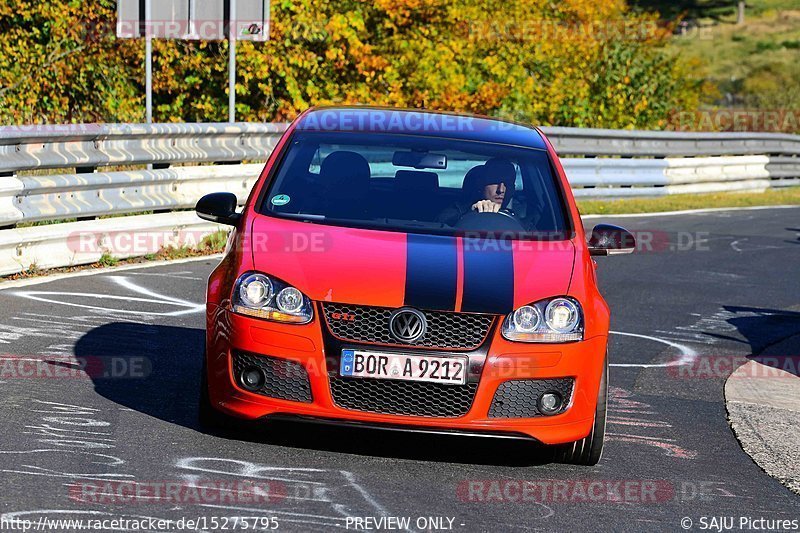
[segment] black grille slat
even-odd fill
[[[403,343],[391,336],[389,328],[390,316],[395,309],[391,308],[351,305],[331,303],[323,303],[322,307],[330,333],[341,340],[353,342],[375,343],[398,346],[411,346],[423,348],[457,350],[472,350],[478,348],[486,338],[495,318],[493,315],[436,311],[422,311],[428,322],[426,334],[414,343]],[[334,314],[354,317],[353,320],[332,318]]]
[[[560,412],[565,411],[570,402],[574,383],[573,378],[561,378],[557,379],[533,379],[511,380],[501,383],[494,396],[489,412],[489,418],[531,418],[543,416],[538,407],[538,398],[546,392],[558,392],[564,400],[564,406]]]
[[[266,356],[246,354],[241,352],[234,352],[233,357],[234,376],[239,384],[239,374],[247,367],[256,366],[263,370],[267,378],[263,387],[259,390],[252,392],[273,398],[308,403],[313,402],[308,373],[302,365],[294,361]]]
[[[471,407],[478,385],[473,383],[457,386],[434,383],[362,378],[344,378],[330,376],[330,385],[333,401],[339,407],[351,410],[396,415],[445,418],[456,418],[466,415]]]

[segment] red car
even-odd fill
[[[368,107],[313,108],[296,119],[279,141],[240,214],[234,194],[216,193],[202,197],[196,208],[200,218],[234,226],[224,258],[209,278],[207,297],[207,330],[201,401],[201,420],[212,423],[232,417],[254,420],[279,418],[404,430],[525,438],[556,447],[561,461],[591,465],[601,458],[606,416],[609,310],[597,287],[593,256],[632,252],[633,236],[619,227],[596,226],[588,244],[568,181],[553,147],[539,129],[483,117]]]

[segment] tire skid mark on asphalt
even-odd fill
[[[171,279],[182,279],[194,281],[204,281],[204,278],[199,277],[191,275],[194,272],[188,271],[184,271],[180,272],[153,273],[137,272],[132,272],[128,275],[140,276],[161,277],[165,277]]]
[[[748,242],[750,238],[740,238],[733,241],[730,244],[731,249],[738,253],[749,252],[758,252],[771,249],[777,249],[788,248],[784,246],[778,246],[759,244],[752,244]]]
[[[10,291],[11,295],[49,304],[53,304],[86,309],[107,317],[123,315],[129,315],[149,317],[171,317],[203,312],[205,308],[204,304],[196,303],[159,293],[135,283],[125,276],[104,276],[99,279],[108,280],[129,292],[140,296],[109,294],[103,294],[84,292],[24,290]],[[145,311],[134,309],[126,309],[123,304],[127,302],[131,303],[150,304],[178,309],[165,312]],[[112,301],[116,304],[124,307],[104,307],[93,303]],[[79,301],[69,301],[74,298]]]
[[[674,426],[666,422],[630,417],[609,416],[607,420],[608,424],[624,425],[628,426],[652,428],[670,428]]]
[[[175,297],[170,296],[159,293],[141,286],[134,283],[124,276],[106,276],[118,285],[131,291],[145,296],[149,296],[167,302],[171,302],[177,306],[188,307],[189,310],[170,316],[177,316],[177,314],[185,314],[191,312],[201,311],[205,309],[205,303],[199,304]]]
[[[610,363],[610,366],[624,368],[660,368],[686,365],[690,364],[696,359],[698,355],[696,351],[689,347],[672,341],[649,335],[625,332],[611,331],[609,333],[616,335],[640,338],[663,344],[677,349],[680,353],[678,359],[665,363],[632,364]]]
[[[661,450],[668,456],[683,459],[693,459],[697,457],[697,451],[687,449],[677,444],[675,439],[637,434],[631,432],[632,427],[647,429],[660,429],[673,427],[668,422],[647,417],[618,416],[618,413],[623,412],[627,414],[650,415],[656,414],[653,410],[651,405],[633,398],[633,393],[617,387],[610,387],[609,394],[609,416],[607,421],[609,425],[624,426],[626,433],[606,432],[607,440],[652,446]]]
[[[56,327],[44,325],[40,327],[33,327],[19,326],[8,324],[0,324],[0,344],[8,344],[26,338],[41,338],[56,337],[77,340],[83,333],[70,329],[63,329]]]
[[[680,331],[656,330],[655,333],[661,338],[672,340],[676,342],[690,343],[708,346],[712,346],[716,344],[718,340],[703,333],[695,333],[687,331]]]
[[[114,300],[120,302],[128,302],[149,303],[159,305],[174,306],[174,302],[155,299],[142,298],[104,294],[83,293],[48,291],[26,291],[11,293],[14,295],[45,303],[70,306],[100,312],[108,316],[121,315],[166,316],[175,316],[178,314],[186,314],[188,311],[179,311],[164,313],[163,312],[143,311],[120,308],[110,308],[78,303],[55,299],[55,297],[73,297],[94,299],[101,300]],[[193,309],[188,312],[198,312]]]
[[[213,457],[185,457],[177,460],[175,466],[184,480],[192,486],[197,486],[207,476],[224,476],[252,481],[277,481],[286,485],[285,497],[281,500],[288,500],[289,507],[281,508],[258,509],[233,505],[201,504],[204,507],[237,511],[247,510],[276,515],[287,521],[311,525],[324,525],[330,527],[345,528],[348,516],[390,516],[390,514],[365,487],[357,482],[354,474],[346,470],[332,470],[316,468],[279,467],[237,459]],[[320,504],[323,510],[319,512],[301,512],[290,505],[296,502],[305,502],[302,511],[308,511],[308,502]],[[355,512],[351,507],[359,503],[366,504],[367,512]],[[326,513],[332,509],[338,516]],[[339,502],[333,499],[335,495],[340,495]],[[348,494],[356,498],[347,498]]]
[[[686,459],[693,459],[697,457],[697,452],[689,451],[674,443],[675,439],[668,439],[635,435],[612,433],[606,433],[607,439],[613,441],[651,445],[664,451],[666,455],[677,458]]]
[[[108,323],[108,317],[82,315],[68,316],[62,316],[37,313],[23,313],[18,316],[9,317],[11,321],[23,322],[27,326],[18,326],[7,324],[0,324],[0,344],[10,343],[11,340],[19,340],[24,337],[49,338],[56,338],[60,341],[77,341],[90,330]],[[74,342],[49,345],[46,351],[41,352],[42,355],[63,355],[68,357],[73,355]]]
[[[42,448],[44,449],[22,450],[0,450],[0,454],[7,455],[19,455],[45,453],[57,453],[62,454],[66,453],[82,455],[88,455],[96,457],[106,457],[110,462],[106,463],[100,462],[95,462],[92,464],[97,464],[109,466],[115,466],[124,464],[124,461],[114,456],[92,452],[87,452],[76,450],[67,450],[56,448]]]
[[[30,456],[47,465],[24,463],[12,468],[1,468],[0,472],[58,479],[109,481],[133,478],[132,474],[108,470],[126,464],[124,460],[106,452],[116,448],[116,439],[108,438],[114,433],[87,428],[103,428],[110,429],[112,423],[96,418],[101,410],[91,407],[34,399],[29,400],[39,409],[32,408],[27,411],[38,416],[35,425],[26,424],[18,434],[31,436],[37,443],[22,450],[0,450],[0,455],[12,456]],[[65,472],[62,468],[64,454],[93,457],[100,460],[88,463],[104,467],[98,471],[84,472]],[[50,465],[46,462],[55,460],[56,465]]]
[[[29,312],[23,312],[18,316],[11,318],[15,320],[29,320],[38,319],[44,321],[51,319],[68,321],[67,323],[73,322],[81,324],[90,325],[104,324],[107,320],[107,317],[96,315],[80,315],[70,314],[65,316],[61,315],[48,314],[40,312],[35,313]]]
[[[11,317],[11,320],[30,322],[35,322],[50,325],[70,327],[74,327],[77,325],[81,325],[91,327],[95,327],[107,323],[107,319],[104,318],[96,323],[90,324],[80,324],[79,322],[75,321],[70,322],[68,317],[57,317],[62,320],[56,320],[55,317],[44,318],[20,317]],[[66,330],[69,331],[77,331],[75,330]]]
[[[714,313],[690,313],[698,319],[693,324],[676,326],[673,330],[657,330],[656,332],[660,337],[682,342],[688,342],[710,346],[717,345],[724,339],[734,339],[739,329],[732,321],[736,319],[753,319],[762,317],[764,313],[741,308],[733,310],[720,307]],[[746,338],[741,338],[742,342],[746,342]]]

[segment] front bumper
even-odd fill
[[[338,349],[323,333],[319,315],[308,325],[285,325],[242,316],[210,304],[207,310],[207,359],[210,399],[214,407],[231,416],[253,420],[278,416],[311,417],[318,420],[341,421],[389,427],[417,428],[421,430],[529,437],[546,444],[555,444],[575,441],[588,435],[593,424],[598,390],[605,359],[607,336],[599,336],[579,342],[566,344],[532,344],[512,343],[502,338],[498,330],[493,331],[480,355],[481,363],[478,374],[473,378],[477,387],[471,406],[464,415],[450,418],[376,413],[345,409],[335,404],[331,391],[331,377],[338,373],[338,353],[329,353]],[[302,365],[309,377],[311,402],[302,402],[277,399],[246,391],[237,385],[233,375],[232,354],[236,351],[283,359]],[[498,386],[509,380],[573,378],[574,382],[570,406],[562,414],[529,418],[493,418],[488,415]],[[437,354],[426,350],[427,355]]]

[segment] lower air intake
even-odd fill
[[[308,373],[302,365],[296,362],[279,358],[235,352],[233,356],[233,362],[234,376],[238,385],[250,392],[278,399],[309,403],[312,402],[312,397]],[[242,371],[256,367],[263,372],[265,377],[264,384],[257,390],[250,390],[243,386],[241,380]]]
[[[466,415],[470,409],[478,386],[477,382],[464,385],[444,385],[436,383],[373,379],[330,377],[330,386],[334,403],[339,407],[350,410],[395,415],[401,415],[425,417],[454,418]]]
[[[545,416],[539,409],[539,400],[542,395],[551,392],[559,394],[563,400],[563,405],[557,414],[565,411],[569,405],[574,385],[574,378],[561,378],[559,379],[539,379],[509,380],[500,384],[494,396],[489,412],[489,418],[531,418]]]

